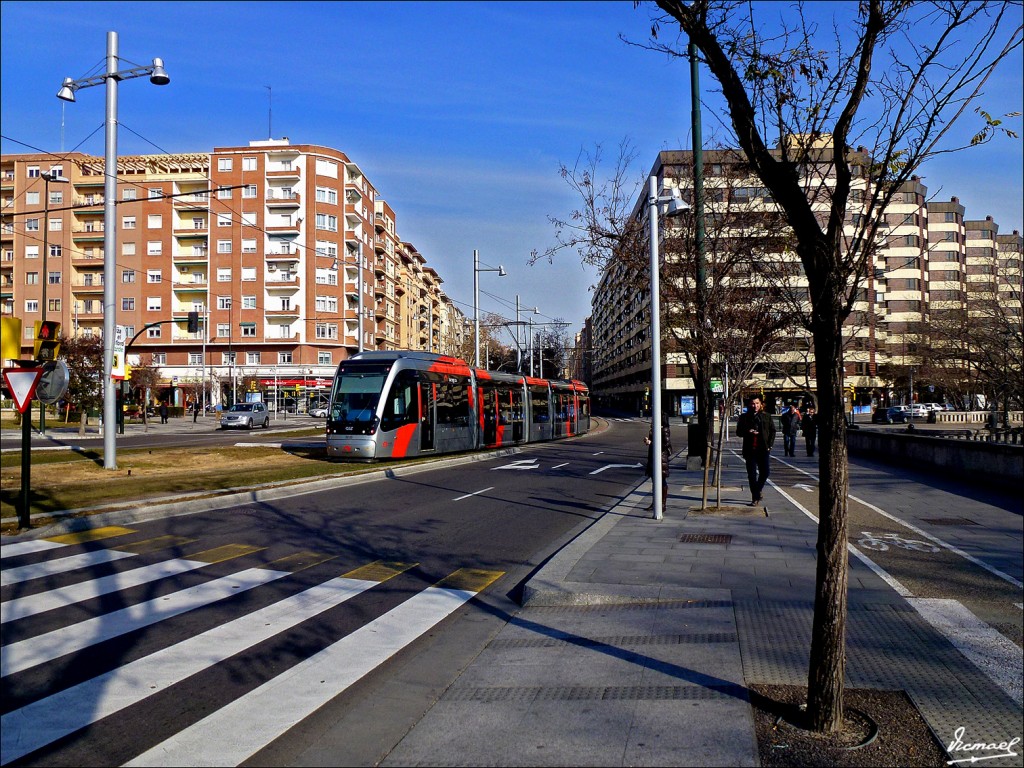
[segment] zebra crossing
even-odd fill
[[[89,737],[91,726],[116,724],[118,716],[146,723],[162,696],[165,715],[168,694],[182,696],[223,664],[245,664],[249,654],[256,656],[249,666],[258,683],[229,700],[221,689],[209,695],[217,703],[211,711],[174,708],[172,726],[141,734],[132,754],[114,758],[127,765],[236,765],[251,757],[463,606],[502,575],[500,571],[460,568],[351,630],[351,621],[324,621],[335,608],[361,616],[360,598],[390,580],[417,567],[417,563],[375,561],[312,583],[294,577],[316,565],[329,574],[332,554],[305,550],[225,575],[204,571],[209,565],[234,562],[263,549],[245,544],[223,546],[136,566],[126,558],[157,555],[161,549],[200,544],[185,537],[160,537],[110,546],[108,541],[137,533],[129,528],[111,528],[0,547],[4,580],[2,611],[4,634],[0,663],[3,710],[0,720],[0,764],[47,756]],[[179,640],[180,631],[150,643],[140,655],[63,680],[60,671],[71,662],[91,658],[92,649],[109,642],[138,637],[144,630],[206,609],[226,612],[225,616]],[[204,577],[199,583],[126,604],[125,592],[135,586],[174,582],[178,576]],[[121,606],[78,621],[67,616],[84,601],[114,595],[125,599],[109,602]],[[319,646],[305,658],[283,659],[272,650],[291,643],[301,646],[303,634],[317,634]],[[39,580],[59,574],[73,582],[39,592]],[[103,548],[65,554],[62,549],[100,541]],[[116,574],[92,575],[98,565],[118,562]],[[246,593],[260,594],[260,590],[275,590],[247,609]],[[34,594],[13,594],[34,581]]]

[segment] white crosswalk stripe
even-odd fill
[[[0,624],[37,614],[176,575],[207,566],[209,563],[178,558],[126,571],[48,591],[13,599],[0,605]]]
[[[66,546],[65,544],[42,539],[27,541],[4,545],[0,549],[0,559],[28,554]]]
[[[175,616],[287,576],[289,572],[258,568],[253,568],[203,584],[87,620],[4,646],[0,666],[0,677],[4,677]]]
[[[64,558],[27,565],[4,570],[0,576],[0,586],[7,586],[49,576],[55,575],[135,556],[135,553],[104,549],[70,556]]]
[[[3,741],[2,764],[6,764],[139,702],[224,660],[338,605],[372,587],[379,582],[338,577],[227,623],[8,713],[0,717],[0,735]]]
[[[321,707],[453,612],[477,593],[471,591],[430,587],[303,662],[130,761],[126,766],[238,765]]]

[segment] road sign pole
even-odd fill
[[[29,506],[30,502],[31,446],[31,407],[22,414],[22,450],[21,473],[21,502],[18,515],[20,529],[28,529],[30,525],[30,511]]]

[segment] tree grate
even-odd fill
[[[970,519],[959,517],[947,517],[945,518],[918,518],[922,522],[934,525],[943,526],[978,525],[978,523]]]
[[[683,543],[710,544],[730,544],[733,535],[725,534],[681,534],[678,540]]]

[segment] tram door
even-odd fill
[[[433,383],[420,381],[420,451],[435,449],[434,442],[436,411],[436,395]]]
[[[484,415],[484,445],[494,445],[497,441],[497,390],[492,386],[481,387],[483,415]]]

